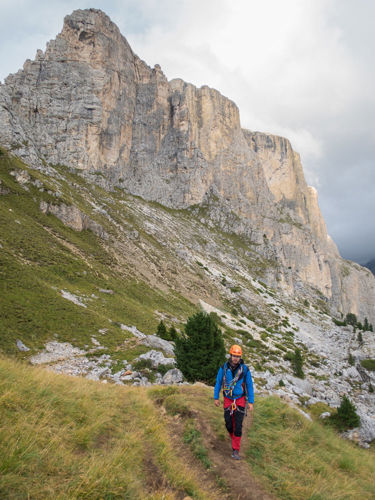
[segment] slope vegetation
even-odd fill
[[[212,406],[212,389],[199,384],[191,386],[142,388],[115,386],[56,374],[3,358],[0,363],[0,496],[5,499],[26,498],[112,499],[117,498],[142,499],[182,499],[186,497],[206,499],[269,499],[274,498],[319,500],[374,498],[375,461],[373,453],[342,441],[334,432],[317,422],[310,422],[277,398],[257,398],[252,426],[248,416],[242,449],[243,461],[237,464],[230,459],[230,445],[225,436],[221,410]]]

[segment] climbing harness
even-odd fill
[[[247,411],[246,406],[243,410],[241,406],[237,406],[236,401],[234,400],[231,405],[224,409],[224,411],[229,411],[231,416],[233,415],[234,411],[238,411],[240,413],[244,413],[246,417],[247,413]]]

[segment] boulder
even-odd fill
[[[16,344],[18,349],[25,352],[30,350],[30,348],[29,348],[24,344],[23,343],[21,340],[17,340]]]
[[[136,359],[139,360],[143,359],[146,360],[151,360],[152,365],[155,369],[156,368],[160,365],[175,365],[176,362],[174,358],[167,358],[160,352],[155,350],[151,350],[144,354],[142,354]]]
[[[331,413],[329,412],[322,412],[324,413],[320,414],[319,418],[324,420],[325,419],[331,416]]]
[[[162,383],[165,384],[175,384],[183,382],[183,375],[182,373],[179,369],[175,368],[170,370],[163,376]]]
[[[169,355],[171,356],[174,355],[174,345],[173,343],[160,338],[158,336],[154,335],[148,335],[143,339],[143,343],[148,346],[157,349],[161,349]]]

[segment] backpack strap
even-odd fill
[[[242,385],[242,387],[245,397],[246,400],[248,396],[246,380],[247,374],[249,370],[250,369],[246,366],[248,365],[244,365],[244,375]]]
[[[227,383],[226,378],[226,372],[228,368],[228,362],[226,362],[223,366],[224,373],[223,378],[223,383],[224,387],[223,392],[224,397],[231,397],[232,395],[233,390],[238,381],[243,378],[245,371],[245,366],[247,369],[246,365],[240,365],[240,366],[237,373],[229,383]]]

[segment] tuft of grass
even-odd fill
[[[361,366],[370,371],[375,371],[375,359],[363,359],[365,360],[361,360]]]
[[[211,462],[209,459],[207,451],[204,446],[200,431],[196,429],[195,425],[193,420],[189,420],[186,424],[183,436],[184,443],[189,444],[192,451],[194,455],[207,469],[211,468]]]

